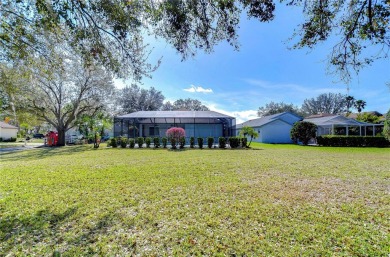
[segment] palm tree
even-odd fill
[[[366,102],[363,100],[358,100],[354,103],[354,107],[358,110],[358,113],[362,113],[360,112],[365,108]]]
[[[246,137],[246,136],[250,136],[250,141],[248,145],[248,147],[250,146],[252,139],[257,138],[259,136],[258,132],[256,132],[253,128],[248,126],[244,126],[244,128],[243,126],[240,132],[240,135]]]

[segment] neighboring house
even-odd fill
[[[340,115],[319,115],[314,117],[312,116],[305,118],[304,122],[305,121],[311,122],[317,125],[317,136],[324,135],[341,135],[370,136],[374,136],[383,131],[383,124],[374,124],[363,122],[357,121],[353,119]]]
[[[271,143],[291,143],[293,142],[290,137],[290,132],[292,127],[295,122],[303,120],[301,117],[289,112],[284,112],[282,113],[276,114],[262,117],[257,119],[250,120],[243,123],[237,125],[236,134],[238,135],[240,131],[243,126],[248,126],[253,128],[259,133],[259,137],[253,140],[254,142]]]
[[[165,137],[166,131],[172,127],[180,127],[185,129],[187,139],[190,137],[204,137],[214,137],[216,141],[219,136],[227,137],[232,136],[235,130],[235,118],[227,115],[212,111],[140,111],[115,117],[114,120],[114,137],[123,136],[130,138],[143,137]]]
[[[18,128],[7,123],[3,122],[0,121],[0,138],[2,138],[2,140],[8,140],[12,137],[13,138],[17,138],[17,136]]]

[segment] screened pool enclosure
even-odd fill
[[[114,136],[117,137],[121,136],[129,138],[146,137],[165,137],[168,129],[172,127],[180,127],[185,130],[187,142],[190,137],[201,137],[205,138],[210,137],[214,137],[215,143],[218,137],[227,137],[234,136],[235,130],[235,118],[213,111],[140,111],[120,116],[114,117]]]

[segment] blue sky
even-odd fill
[[[180,98],[194,98],[200,100],[212,110],[235,116],[238,123],[249,119],[256,118],[256,110],[270,101],[290,103],[301,106],[305,98],[315,97],[322,93],[330,92],[346,94],[349,85],[351,95],[358,99],[364,99],[367,103],[365,111],[373,111],[386,112],[390,107],[390,89],[385,83],[390,81],[390,59],[378,61],[371,66],[367,67],[347,85],[339,81],[339,78],[328,74],[328,65],[326,59],[332,47],[331,41],[319,45],[313,50],[288,50],[294,44],[288,40],[303,17],[298,9],[292,7],[278,6],[275,20],[269,23],[261,23],[255,20],[241,19],[239,34],[240,51],[238,51],[224,42],[215,47],[214,52],[210,54],[199,52],[195,57],[182,62],[181,57],[173,48],[162,40],[149,42],[154,47],[150,60],[153,64],[162,56],[162,62],[158,70],[153,73],[151,79],[145,78],[141,87],[148,88],[152,86],[163,92],[166,100],[173,101]],[[117,81],[118,86],[123,86],[121,81]]]

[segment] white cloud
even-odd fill
[[[196,86],[192,85],[188,88],[187,89],[183,89],[184,91],[192,93],[198,92],[199,93],[213,93],[213,90],[210,88],[206,89],[200,86]]]
[[[206,103],[205,105],[212,111],[214,111],[227,115],[231,116],[236,118],[236,124],[239,124],[245,122],[245,121],[258,118],[257,114],[257,110],[252,110],[232,111],[226,111],[217,107],[217,105],[213,103]]]

